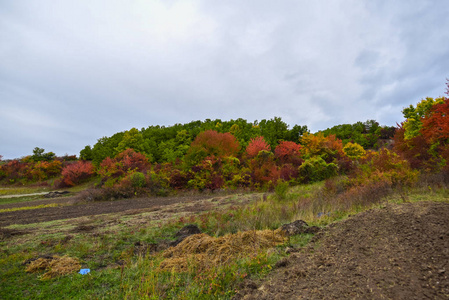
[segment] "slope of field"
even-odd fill
[[[234,299],[449,299],[449,204],[433,202],[418,202],[399,205],[388,204],[384,209],[374,209],[355,215],[344,221],[331,225],[323,232],[306,248],[277,263],[278,268],[269,278],[262,282],[246,281]]]
[[[244,196],[241,195],[240,199],[245,199],[238,201],[232,201],[233,195],[223,195],[203,194],[205,195],[161,197],[146,197],[111,201],[89,202],[79,202],[76,197],[68,197],[39,200],[15,203],[0,205],[0,209],[19,209],[25,207],[34,207],[54,204],[58,206],[54,207],[46,207],[35,209],[0,212],[0,227],[8,226],[14,224],[28,224],[44,222],[56,220],[69,219],[87,216],[92,216],[106,214],[119,213],[130,214],[158,210],[164,207],[172,207],[171,210],[197,212],[208,210],[215,206],[235,204],[238,202],[247,203],[251,199],[260,198],[260,194],[256,194]]]

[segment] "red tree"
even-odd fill
[[[280,162],[285,164],[286,163],[291,163],[295,165],[299,165],[301,162],[301,145],[295,143],[291,141],[281,141],[275,150],[275,155]]]
[[[220,133],[216,131],[212,130],[207,130],[199,134],[191,144],[191,151],[202,151],[208,156],[224,157],[231,156],[236,156],[238,152],[240,147],[238,141],[232,134],[228,133]]]
[[[260,151],[270,151],[270,146],[261,135],[260,137],[252,138],[250,141],[246,149],[246,152],[249,158],[253,158],[253,157],[257,156]]]
[[[187,166],[191,167],[197,165],[201,165],[206,158],[211,162],[215,162],[225,157],[236,156],[240,147],[236,138],[231,133],[219,133],[213,130],[207,130],[199,134],[192,143],[184,160]]]
[[[421,132],[424,137],[428,142],[432,144],[438,142],[447,143],[449,140],[449,99],[445,98],[443,103],[435,104],[431,109],[430,114],[423,119]]]

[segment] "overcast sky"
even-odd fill
[[[129,129],[219,118],[223,120],[242,118],[250,121],[280,117],[291,126],[295,124],[306,125],[313,132],[337,125],[373,119],[389,127],[403,121],[401,109],[426,97],[444,96],[446,79],[449,75],[449,0],[397,0],[393,1],[371,0],[212,1],[90,0],[67,1],[41,0],[0,1],[0,154],[9,159],[32,154],[33,147],[40,147],[59,155],[76,154],[87,145],[94,145],[99,138]]]

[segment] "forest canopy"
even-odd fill
[[[298,143],[303,135],[310,132],[306,125],[295,125],[291,127],[278,116],[271,119],[251,122],[240,118],[235,120],[224,121],[220,119],[200,121],[194,121],[184,124],[176,124],[172,126],[150,126],[139,130],[135,128],[106,137],[101,137],[93,147],[87,145],[80,153],[80,158],[84,160],[92,160],[94,164],[98,165],[107,157],[113,157],[127,149],[132,149],[137,152],[145,154],[152,163],[174,162],[178,159],[182,159],[188,152],[192,143],[200,133],[210,130],[223,134],[228,133],[234,136],[240,146],[240,154],[243,153],[252,140],[262,137],[272,152],[283,141]],[[369,120],[364,123],[360,122],[335,126],[322,132],[324,136],[334,135],[345,143],[350,142],[360,144],[366,149],[374,149],[378,147],[377,143],[379,138],[390,139],[394,135],[395,127],[381,126],[375,120]]]

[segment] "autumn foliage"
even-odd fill
[[[448,143],[449,139],[449,98],[445,98],[443,103],[436,104],[430,109],[429,116],[424,118],[422,121],[422,127],[421,132],[425,139],[430,143],[434,143],[438,142],[443,143]]]
[[[69,187],[77,185],[87,180],[95,174],[95,170],[94,166],[91,162],[85,161],[78,161],[68,165],[64,167],[61,173],[62,177],[59,184],[60,187]]]
[[[136,152],[132,149],[128,149],[118,154],[114,159],[108,158],[104,159],[99,168],[98,173],[103,177],[111,177],[115,178],[120,177],[130,172],[137,171],[141,172],[149,169],[151,165],[147,157],[140,153]]]
[[[207,130],[200,133],[191,144],[191,145],[186,157],[187,163],[194,165],[199,163],[207,157],[211,157],[220,158],[231,156],[236,156],[240,148],[239,144],[237,140],[232,134],[228,133],[220,133],[216,131],[212,130]]]
[[[71,187],[97,176],[97,184],[104,193],[103,199],[131,197],[138,195],[166,195],[170,192],[187,190],[210,191],[229,189],[274,190],[279,183],[286,186],[329,179],[339,175],[346,180],[346,186],[354,196],[367,195],[376,188],[389,189],[401,185],[409,185],[416,181],[417,172],[434,172],[449,170],[449,98],[442,97],[437,99],[427,98],[402,110],[406,120],[395,128],[382,128],[375,121],[337,126],[327,132],[309,133],[306,127],[287,130],[287,125],[278,119],[252,124],[240,119],[231,122],[194,122],[184,125],[176,125],[170,128],[150,127],[144,130],[134,129],[101,139],[93,148],[89,146],[84,149],[82,158],[93,161],[72,161],[56,157],[53,152],[46,153],[40,148],[34,148],[34,155],[11,161],[0,161],[0,182],[5,183],[26,183],[43,181],[54,182],[56,187]],[[395,131],[393,151],[382,149],[378,137],[390,138]],[[355,127],[358,134],[353,133]]]
[[[249,158],[251,158],[256,157],[259,153],[261,151],[270,151],[270,146],[261,135],[260,137],[252,138],[250,141],[247,147],[246,148],[246,153]]]
[[[300,165],[302,161],[301,158],[302,154],[301,153],[301,145],[298,144],[294,142],[288,141],[283,141],[279,143],[279,144],[275,149],[275,155],[278,160],[282,163],[290,163],[294,165]]]
[[[421,101],[415,106],[411,105],[402,111],[406,119],[399,127],[394,137],[395,143],[395,150],[407,160],[414,169],[422,169],[428,172],[435,172],[444,169],[448,169],[449,137],[449,99],[444,97],[434,99],[429,97]]]

